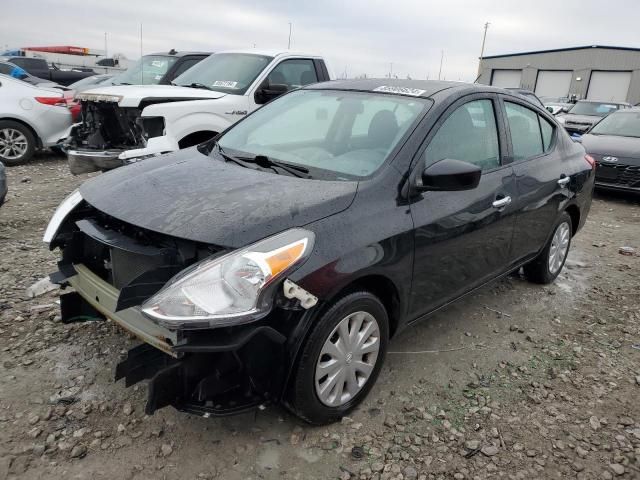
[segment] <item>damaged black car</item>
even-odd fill
[[[436,81],[361,80],[321,83],[293,91],[264,106],[212,140],[198,146],[135,163],[89,180],[59,206],[46,230],[44,241],[62,251],[58,270],[51,278],[65,287],[60,304],[65,323],[98,317],[117,323],[142,341],[116,368],[116,376],[128,386],[149,379],[147,413],[168,406],[207,417],[232,414],[279,402],[310,423],[321,424],[338,420],[364,399],[380,372],[390,340],[404,328],[488,282],[519,269],[534,283],[551,283],[561,272],[573,237],[587,219],[594,182],[594,163],[547,111],[507,91],[493,87]]]

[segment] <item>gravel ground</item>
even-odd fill
[[[25,289],[55,269],[56,256],[40,243],[43,231],[55,205],[87,177],[71,177],[63,158],[40,155],[29,165],[8,169],[10,192],[0,214],[0,478],[137,479],[203,479],[314,478],[371,479],[574,478],[583,479],[640,478],[640,220],[640,199],[598,194],[585,227],[575,239],[567,266],[554,284],[545,287],[529,284],[517,275],[484,288],[396,338],[377,384],[363,404],[341,423],[325,427],[309,427],[278,407],[230,418],[205,419],[165,409],[150,417],[144,415],[145,385],[128,389],[113,380],[113,368],[122,354],[137,342],[108,321],[65,325],[59,323],[55,291],[29,300]],[[635,248],[635,255],[622,255],[618,250],[625,245]]]

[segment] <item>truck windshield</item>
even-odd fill
[[[613,112],[619,110],[619,105],[617,104],[594,102],[577,102],[574,106],[569,112],[570,114],[583,115],[604,117]]]
[[[312,177],[336,180],[352,180],[364,178],[376,172],[422,113],[428,109],[433,102],[428,99],[404,96],[361,92],[311,89],[295,91],[269,103],[233,127],[219,139],[218,144],[226,156],[241,159],[263,157],[292,166],[304,167]]]
[[[124,72],[112,79],[112,83],[116,85],[128,84],[131,85],[149,85],[158,84],[169,69],[176,61],[178,57],[172,56],[146,55]]]
[[[239,95],[243,95],[266,66],[272,61],[273,57],[251,54],[225,53],[211,55],[179,76],[172,82],[176,85],[185,86],[199,85],[215,91]]]

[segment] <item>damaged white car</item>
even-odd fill
[[[222,52],[210,56],[175,79],[172,85],[150,85],[140,86],[126,85],[103,87],[86,91],[76,96],[82,105],[82,121],[75,125],[65,143],[70,169],[73,174],[112,169],[139,159],[196,145],[212,138],[263,104],[292,89],[313,83],[331,80],[325,61],[320,56],[286,52],[269,52],[254,50]]]

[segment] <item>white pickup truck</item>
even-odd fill
[[[213,137],[263,104],[289,90],[308,84],[330,80],[330,74],[325,62],[320,56],[289,52],[259,51],[255,50],[221,52],[212,55],[176,78],[171,85],[130,85],[108,86],[85,91],[75,97],[82,103],[82,121],[73,127],[65,145],[71,172],[75,174],[112,169],[134,160],[199,144]]]

